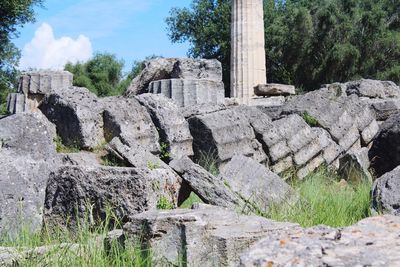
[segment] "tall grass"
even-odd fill
[[[316,225],[322,224],[334,227],[340,227],[352,225],[362,219],[370,216],[370,197],[371,183],[367,181],[351,184],[343,181],[339,181],[339,177],[334,173],[326,169],[321,169],[316,172],[306,177],[304,181],[294,182],[292,184],[299,194],[300,199],[295,205],[272,205],[271,209],[264,215],[271,219],[279,221],[287,221],[297,223],[304,227],[308,227]]]
[[[143,267],[151,266],[151,254],[149,250],[142,247],[138,242],[126,243],[123,245],[117,241],[105,243],[104,239],[109,231],[111,221],[116,222],[112,216],[107,216],[106,220],[101,226],[94,228],[88,224],[80,225],[73,231],[64,228],[52,229],[48,232],[46,228],[40,233],[30,233],[25,226],[15,237],[5,236],[0,237],[0,247],[6,248],[8,247],[12,254],[13,262],[8,266],[22,266],[33,267],[40,266],[73,267],[80,266],[85,267],[94,266],[104,267],[113,266],[120,267],[124,266]]]

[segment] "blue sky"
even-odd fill
[[[172,7],[188,7],[192,0],[51,0],[45,0],[45,8],[37,8],[37,23],[24,26],[21,30],[21,36],[13,41],[22,51],[23,57],[21,61],[21,68],[43,68],[54,69],[58,68],[68,59],[72,61],[80,61],[87,60],[88,56],[94,52],[110,52],[125,60],[128,68],[134,60],[139,60],[149,55],[157,54],[167,57],[185,57],[188,50],[188,44],[172,44],[168,39],[165,20]]]

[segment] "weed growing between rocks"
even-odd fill
[[[219,171],[217,161],[217,154],[216,156],[215,152],[208,152],[200,151],[200,153],[199,158],[198,158],[196,163],[201,166],[210,173],[215,176],[217,176],[219,175]]]
[[[339,177],[333,172],[323,168],[310,175],[300,182],[293,182],[292,186],[297,190],[300,196],[300,200],[292,206],[288,205],[272,205],[271,209],[264,216],[271,219],[279,221],[287,221],[297,223],[304,227],[309,227],[322,224],[334,227],[340,227],[352,225],[365,218],[370,216],[370,203],[371,199],[370,195],[371,183],[367,181],[351,184],[339,179]]]
[[[203,202],[198,195],[197,195],[193,192],[192,191],[190,195],[180,206],[180,208],[185,208],[189,209],[191,208],[193,204],[198,203],[203,203]]]
[[[304,112],[302,116],[302,117],[307,124],[311,127],[319,127],[320,125],[317,119],[311,115],[307,112]]]

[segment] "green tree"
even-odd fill
[[[0,113],[5,112],[5,105],[6,97],[13,89],[16,82],[18,72],[17,72],[16,67],[18,64],[20,57],[20,52],[12,42],[13,39],[19,36],[18,28],[27,23],[33,22],[35,13],[33,8],[36,6],[41,6],[43,1],[41,0],[1,0],[0,3]]]
[[[74,76],[73,84],[76,86],[85,87],[97,95],[102,97],[106,96],[122,94],[126,88],[121,87],[120,85],[123,78],[123,70],[124,64],[123,60],[119,60],[115,55],[108,53],[98,53],[91,59],[84,63],[75,63],[77,64],[67,63],[65,66],[65,70],[70,71]]]
[[[400,83],[400,6],[396,0],[264,0],[265,23],[267,60],[267,74],[269,82],[289,83],[308,90],[318,89],[321,84],[339,81],[344,81],[362,77],[369,78],[389,79]],[[170,15],[166,20],[169,31],[169,36],[172,42],[188,42],[192,45],[188,54],[192,57],[217,58],[223,63],[225,84],[229,84],[230,48],[230,16],[231,0],[193,0],[190,8],[171,9]]]

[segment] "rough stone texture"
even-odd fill
[[[139,146],[148,151],[155,154],[159,154],[160,150],[159,143],[159,134],[146,108],[141,105],[135,98],[113,97],[108,97],[100,100],[104,109],[103,114],[104,130],[104,134],[106,141],[110,141],[115,137],[119,137],[122,142],[126,145],[134,148]]]
[[[73,79],[73,75],[67,71],[34,71],[32,72],[27,72],[22,74],[20,78],[18,89],[19,92],[24,94],[27,96],[30,94],[42,94],[40,95],[48,94],[53,89],[64,89],[68,88],[72,86]]]
[[[102,110],[97,98],[94,94],[90,93],[88,89],[75,87],[68,90],[55,90],[53,91],[45,97],[39,108],[48,119],[56,125],[58,134],[66,146],[78,147],[88,149],[95,148],[103,139],[103,127]]]
[[[220,167],[235,155],[238,154],[251,157],[257,161],[262,162],[266,161],[267,157],[262,148],[262,145],[257,140],[253,129],[250,124],[249,120],[239,107],[230,109],[222,110],[216,112],[192,116],[189,120],[190,130],[194,139],[193,147],[195,152],[195,157],[199,158],[203,155],[209,155],[215,157]]]
[[[193,139],[190,133],[189,126],[187,122],[175,104],[169,99],[160,95],[148,94],[138,95],[137,98],[142,105],[146,107],[150,114],[156,127],[158,128],[160,136],[160,141],[168,146],[168,150],[170,158],[179,158],[185,156],[193,156],[193,150],[192,145]]]
[[[218,60],[214,59],[198,59],[182,58],[177,60],[174,65],[173,70],[171,74],[171,78],[180,79],[185,79],[189,80],[196,79],[206,80],[218,82],[222,82],[222,64]]]
[[[296,94],[295,89],[295,87],[291,85],[277,84],[260,84],[254,87],[254,94],[257,96],[285,96],[294,95]]]
[[[163,169],[157,169],[153,170],[145,169],[125,168],[107,167],[93,168],[81,166],[65,166],[52,173],[47,184],[44,215],[44,222],[50,226],[65,226],[73,228],[77,226],[78,221],[81,223],[97,224],[100,220],[104,220],[106,215],[106,210],[109,206],[117,218],[121,222],[125,222],[128,216],[151,209],[155,209],[159,200],[162,198],[168,201],[176,207],[181,181],[180,177],[169,170]],[[88,219],[89,206],[93,209]],[[89,219],[89,223],[84,221]]]
[[[376,213],[386,213],[398,216],[400,216],[400,167],[398,167],[393,170],[385,174],[375,181],[372,190],[372,199],[373,197],[372,206],[372,210]]]
[[[157,94],[161,94],[171,99],[180,107],[185,107],[194,105],[198,104],[209,103],[223,103],[225,96],[224,85],[222,81],[218,81],[197,79],[165,79],[151,82],[148,89],[149,93]]]
[[[287,102],[283,108],[283,113],[288,114],[296,113],[301,114],[307,114],[317,120],[318,124],[329,132],[335,142],[336,142],[346,151],[356,143],[361,137],[364,144],[369,144],[377,133],[378,129],[378,125],[375,119],[374,114],[367,104],[361,101],[357,96],[353,95],[346,97],[338,95],[334,91],[324,88],[319,90],[311,92],[301,96],[294,97]]]
[[[370,164],[368,156],[369,148],[362,148],[355,151],[350,151],[343,156],[339,160],[339,168],[338,172],[344,179],[348,181],[355,182],[367,181],[372,182],[372,176],[369,171]]]
[[[400,99],[386,99],[382,100],[377,100],[372,102],[370,101],[367,102],[371,105],[372,110],[374,111],[376,115],[376,119],[379,121],[386,121],[390,116],[395,114],[399,112],[400,110]]]
[[[221,63],[216,60],[196,59],[163,58],[156,58],[145,62],[143,71],[133,80],[127,90],[126,95],[131,97],[135,95],[146,93],[148,92],[148,88],[151,82],[166,79],[187,79],[191,80],[196,79],[208,80],[218,82],[222,82],[222,68]]]
[[[122,143],[119,138],[114,138],[111,142],[107,144],[106,149],[107,151],[122,161],[127,163],[126,165],[131,167],[142,168],[168,168],[168,165],[164,163],[161,159],[147,151],[143,148],[139,146],[134,147],[130,147]]]
[[[74,153],[61,153],[59,154],[61,163],[64,165],[71,165],[76,166],[80,165],[85,166],[90,166],[92,167],[97,166],[101,166],[101,163],[99,157],[96,153],[87,152],[85,151],[80,151],[82,152]]]
[[[234,194],[230,192],[229,188],[226,188],[222,180],[215,177],[200,166],[194,163],[188,158],[181,158],[170,162],[170,166],[177,172],[188,185],[191,190],[202,199],[205,203],[218,206],[234,208],[236,203],[238,205],[238,200]],[[186,195],[190,195],[190,192],[187,192]]]
[[[225,103],[217,104],[199,104],[191,106],[181,108],[180,110],[184,117],[187,119],[196,115],[203,115],[216,112],[219,111],[228,109],[237,106],[236,104],[228,103],[227,104],[225,100]]]
[[[261,267],[268,266],[400,266],[400,238],[399,234],[400,228],[400,218],[392,216],[383,216],[364,219],[355,225],[341,229],[334,229],[322,226],[306,229],[292,228],[285,232],[270,232],[267,237],[260,241],[240,257],[240,266],[243,267],[257,266]]]
[[[20,113],[25,111],[25,97],[23,94],[19,93],[12,93],[8,95],[7,100],[7,112],[10,114],[15,114]]]
[[[379,132],[373,143],[372,147],[369,152],[369,156],[371,163],[371,165],[375,171],[375,173],[378,177],[392,170],[397,167],[400,163],[400,113],[398,113],[393,115],[386,121],[382,124]]]
[[[138,237],[142,238],[143,243],[149,246],[152,252],[154,266],[167,266],[170,264],[177,264],[179,260],[190,266],[237,266],[239,262],[239,254],[267,234],[271,232],[276,232],[285,231],[297,225],[286,223],[280,223],[271,221],[261,217],[251,216],[243,216],[239,215],[233,211],[206,205],[197,205],[196,209],[191,210],[183,209],[168,211],[162,211],[146,212],[130,217],[129,223],[125,224],[124,231],[129,240],[134,240]]]
[[[9,116],[0,120],[0,164],[1,168],[0,175],[0,235],[5,234],[13,235],[22,227],[26,227],[32,231],[40,230],[42,222],[42,212],[45,194],[46,183],[50,172],[58,163],[55,148],[52,141],[55,131],[54,126],[50,124],[44,116],[40,114],[36,114],[20,113],[15,115]]]
[[[249,101],[248,105],[251,106],[274,107],[278,107],[283,106],[286,100],[284,96],[273,96],[271,97],[253,97],[249,99]]]
[[[261,0],[250,0],[246,1],[238,0],[234,0],[232,3],[231,41],[231,97],[238,98],[239,103],[248,104],[250,99],[254,94],[254,86],[267,83],[266,78],[266,73],[265,50],[263,1]]]
[[[346,95],[350,95],[354,94],[361,97],[376,98],[400,98],[400,88],[394,82],[388,81],[384,81],[365,79],[360,79],[362,80],[349,82],[345,84],[346,88]]]
[[[231,191],[240,196],[240,198],[244,200],[251,205],[262,211],[267,212],[273,204],[292,203],[297,199],[295,191],[278,176],[269,170],[269,169],[248,157],[240,156],[235,156],[223,169],[219,177]]]

